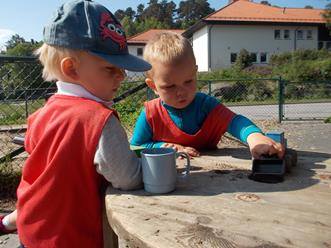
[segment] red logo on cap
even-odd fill
[[[101,30],[102,39],[105,39],[110,38],[117,43],[118,43],[121,50],[126,48],[127,45],[125,36],[121,25],[116,23],[113,19],[109,13],[105,12],[101,14],[100,28]]]

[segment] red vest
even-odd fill
[[[221,104],[217,105],[209,114],[198,131],[192,135],[186,133],[176,126],[165,108],[161,105],[161,100],[159,98],[146,102],[145,103],[145,108],[147,121],[152,129],[153,135],[153,141],[162,141],[168,143],[175,143],[180,145],[193,147],[199,150],[209,148],[216,148],[217,145],[222,135],[223,135],[235,114],[230,110]]]
[[[96,150],[102,130],[108,118],[112,115],[113,111],[94,101],[77,97],[55,95],[50,98],[45,106],[30,116],[28,120],[28,127],[25,139],[25,148],[29,156],[24,166],[21,181],[17,191],[18,200],[17,204],[18,214],[17,224],[19,237],[22,243],[29,248],[42,247],[103,247],[101,204],[101,185],[104,179],[97,172],[93,162]]]

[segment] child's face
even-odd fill
[[[86,52],[83,52],[80,57],[76,67],[76,71],[79,78],[79,83],[91,93],[95,96],[103,100],[108,101],[112,100],[125,77],[125,71],[94,55]]]
[[[175,108],[180,109],[184,108],[190,104],[193,100],[196,94],[197,88],[197,74],[196,76],[197,68],[194,59],[185,59],[185,58],[177,63],[169,64],[162,63],[157,61],[152,63],[153,69],[152,75],[152,79],[146,79],[146,83],[153,89],[156,94],[158,94],[162,101],[168,105]]]

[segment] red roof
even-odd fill
[[[130,37],[126,41],[130,44],[134,43],[145,44],[152,38],[157,34],[161,33],[162,32],[171,31],[181,34],[186,30],[178,29],[150,29],[148,30]]]
[[[202,20],[211,21],[247,21],[262,22],[301,23],[326,23],[326,21],[321,14],[325,11],[321,9],[290,8],[269,6],[264,4],[256,3],[246,0],[238,0],[207,16]]]

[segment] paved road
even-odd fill
[[[314,118],[319,119],[324,119],[331,116],[331,103],[307,103],[303,104],[284,104],[284,114],[285,118],[292,119],[300,119],[298,118],[306,119],[310,119]],[[242,106],[230,107],[231,110],[239,114],[241,114],[251,119],[257,120],[270,119],[278,119],[279,107],[278,105],[258,105],[254,106]]]

